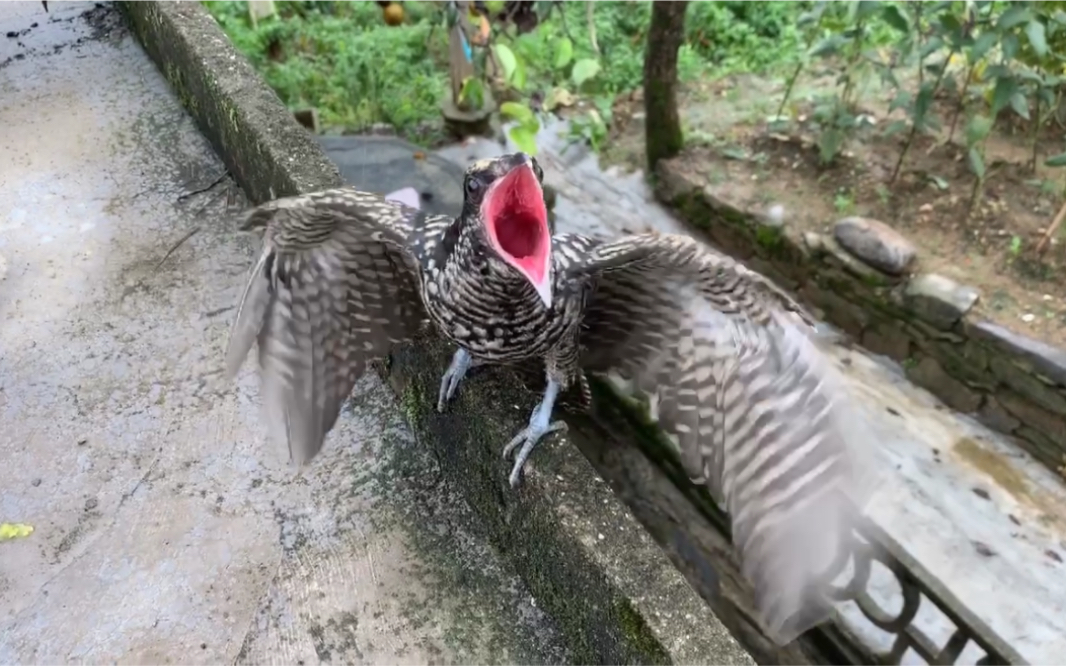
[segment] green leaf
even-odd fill
[[[813,58],[818,57],[828,57],[836,54],[840,47],[846,43],[847,39],[838,34],[834,34],[821,40],[813,46],[808,55]]]
[[[927,114],[933,100],[934,86],[932,82],[927,82],[921,88],[915,99],[913,110],[913,119],[916,124],[920,124]]]
[[[528,106],[514,102],[505,102],[500,105],[499,112],[505,117],[516,121],[520,124],[525,124],[530,118],[535,119],[533,112]]]
[[[887,138],[895,135],[907,128],[907,122],[903,120],[895,120],[887,126],[883,132],[883,136]]]
[[[502,68],[505,81],[510,82],[518,66],[517,59],[514,53],[509,47],[501,43],[494,44],[494,52],[497,60]]]
[[[1002,37],[1000,44],[1004,62],[1013,60],[1019,51],[1020,45],[1017,35],[1013,34],[1009,34]]]
[[[919,53],[919,58],[923,60],[934,52],[939,50],[944,47],[944,40],[938,36],[934,36],[927,41],[922,47]]]
[[[597,59],[591,58],[587,58],[576,61],[571,73],[571,77],[574,83],[575,87],[580,88],[584,83],[597,75],[600,70],[600,65]]]
[[[882,9],[882,17],[890,26],[899,31],[905,33],[909,33],[911,28],[908,20],[906,16],[898,5],[893,3],[884,5]]]
[[[965,132],[966,145],[971,147],[975,146],[988,136],[992,128],[992,119],[987,116],[976,114],[971,118],[966,127]]]
[[[561,69],[567,66],[573,60],[573,45],[571,40],[567,37],[563,37],[557,41],[556,45],[554,63],[555,69]]]
[[[821,134],[818,140],[818,146],[822,163],[827,164],[833,161],[843,144],[846,137],[842,130],[835,128],[829,128]]]
[[[1012,76],[1004,76],[996,78],[991,105],[991,112],[993,117],[1009,104],[1010,98],[1018,91],[1018,81]]]
[[[974,62],[978,61],[986,55],[992,47],[996,45],[999,40],[998,36],[993,32],[982,32],[976,39],[970,50],[970,59]]]
[[[979,179],[983,179],[985,172],[985,167],[984,160],[980,153],[975,146],[967,151],[967,162],[973,174]]]
[[[1031,20],[1032,16],[1030,10],[1026,5],[1027,3],[1022,4],[1016,4],[1010,7],[1000,15],[999,19],[996,25],[996,30],[1001,31],[1006,31],[1016,26]]]
[[[877,12],[881,6],[881,2],[874,0],[859,0],[856,5],[854,17],[856,20],[860,20],[870,16]]]
[[[1012,110],[1025,120],[1030,120],[1029,104],[1024,94],[1020,91],[1013,93],[1010,99],[1009,104]]]
[[[1044,57],[1048,52],[1046,29],[1043,23],[1038,19],[1032,19],[1026,26],[1025,31],[1031,47],[1038,57]]]
[[[484,3],[486,9],[490,15],[497,15],[504,11],[506,3],[504,0],[488,0]]]
[[[524,125],[519,125],[512,128],[509,132],[509,136],[511,140],[519,150],[528,154],[528,155],[535,156],[537,152],[536,137],[536,132],[529,127]]]
[[[1062,153],[1051,157],[1045,160],[1044,165],[1048,167],[1057,168],[1066,167],[1066,153]]]
[[[527,68],[524,60],[518,59],[516,62],[516,68],[513,76],[511,82],[512,87],[519,91],[524,91],[527,81]]]

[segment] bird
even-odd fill
[[[543,171],[535,158],[521,152],[473,162],[464,172],[462,209],[456,217],[427,214],[349,186],[273,200],[243,213],[242,230],[263,229],[263,248],[239,305],[226,353],[226,376],[232,381],[254,343],[258,345],[262,399],[273,436],[286,445],[290,460],[301,466],[314,458],[337,419],[342,404],[369,363],[431,326],[457,346],[439,387],[437,410],[445,410],[471,367],[502,364],[542,379],[543,395],[524,428],[503,447],[503,455],[515,457],[508,483],[514,488],[532,451],[548,434],[566,432],[566,421],[552,417],[559,396],[576,390],[579,404],[589,401],[588,377],[595,374],[646,396],[649,413],[667,437],[692,480],[705,485],[731,518],[732,538],[767,632],[781,645],[829,616],[825,574],[859,520],[871,489],[864,429],[821,346],[818,321],[771,280],[687,235],[646,233],[606,239],[556,232],[549,224],[543,198]]]

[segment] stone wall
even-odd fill
[[[978,316],[972,309],[980,297],[978,290],[933,273],[911,273],[917,251],[907,239],[878,221],[852,217],[837,221],[831,237],[790,229],[784,222],[741,209],[715,195],[705,178],[686,167],[685,155],[659,164],[656,175],[656,195],[687,221],[705,231],[719,248],[788,288],[872,352],[889,356],[902,364],[909,379],[939,397],[947,406],[973,415],[993,429],[1016,436],[1019,444],[1051,469],[1066,476],[1066,352],[1012,332]]]

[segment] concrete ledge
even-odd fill
[[[578,663],[751,663],[751,658],[736,643],[708,607],[580,454],[569,445],[558,445],[551,455],[539,455],[525,484],[515,493],[506,486],[506,466],[499,455],[502,446],[525,421],[534,398],[505,373],[469,378],[450,412],[438,416],[430,403],[449,352],[432,340],[396,352],[385,375],[402,398],[415,433],[437,453],[449,482],[461,490],[496,545],[512,563],[542,606],[554,617]],[[336,168],[243,58],[199,3],[119,2],[138,38],[251,200],[255,202],[342,184]],[[793,647],[781,653],[763,654],[762,663],[807,663]]]
[[[1052,470],[1066,478],[1066,351],[1022,336],[981,318],[973,309],[980,296],[977,290],[936,274],[908,275],[915,248],[909,247],[910,260],[900,261],[899,270],[886,272],[882,263],[890,259],[898,259],[910,242],[878,222],[852,218],[837,222],[834,239],[810,232],[801,235],[786,224],[775,223],[726,199],[705,177],[688,169],[685,155],[659,164],[655,194],[688,222],[706,232],[717,246],[793,291],[872,352],[886,355],[902,363],[910,380],[931,392],[956,411],[975,414],[987,427],[1016,437],[1019,445]],[[866,234],[857,242],[849,242],[858,226]]]
[[[323,154],[311,135],[297,123],[273,90],[262,80],[200,3],[182,2],[117,2],[143,47],[156,64],[247,196],[255,204],[281,197],[343,184],[337,168]]]

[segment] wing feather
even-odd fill
[[[754,587],[756,606],[770,635],[783,644],[830,615],[824,576],[859,517],[870,487],[862,437],[833,368],[814,342],[814,319],[770,280],[684,236],[636,235],[596,247],[581,270],[595,275],[595,286],[582,328],[582,367],[587,371],[619,375],[642,393],[653,396],[659,424],[678,448],[679,456],[694,480],[705,483],[732,519],[734,543],[739,552],[742,571]]]
[[[337,189],[270,202],[247,212],[242,229],[265,227],[262,253],[254,268],[239,307],[226,354],[227,377],[233,379],[255,341],[258,345],[262,399],[271,436],[286,447],[289,460],[301,465],[309,461],[320,451],[326,435],[334,426],[344,402],[369,361],[385,356],[394,344],[410,339],[424,319],[413,255],[407,250],[418,225],[433,221],[420,212],[350,188]]]

